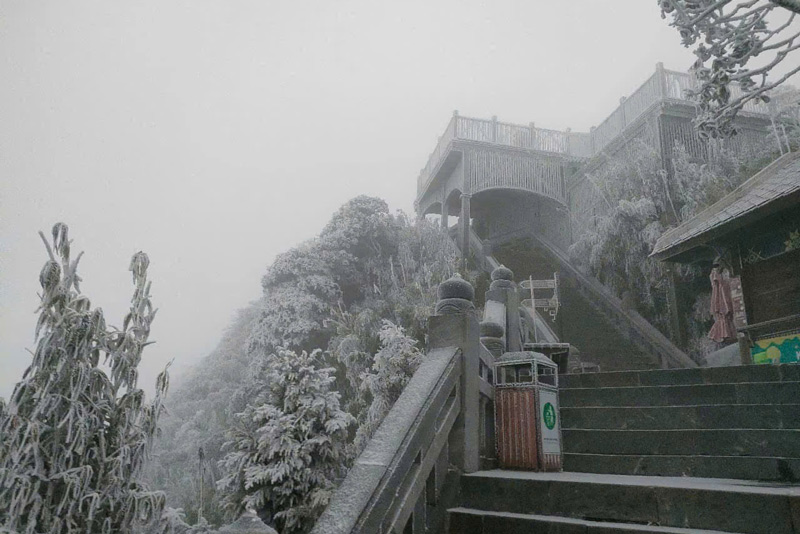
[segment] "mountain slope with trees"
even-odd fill
[[[232,518],[246,503],[259,504],[266,518],[287,532],[304,531],[321,508],[341,471],[312,461],[294,427],[281,426],[280,421],[306,421],[308,445],[345,467],[357,455],[417,366],[424,346],[425,320],[433,313],[438,283],[452,275],[457,264],[457,250],[451,240],[438,226],[422,219],[411,222],[404,214],[391,214],[384,200],[360,195],[343,205],[316,237],[278,256],[262,277],[263,296],[239,312],[216,349],[183,378],[172,395],[149,477],[155,485],[166,490],[171,505],[185,509],[189,522],[196,522],[200,514],[213,524],[222,523],[226,508]],[[318,398],[316,424],[308,424],[309,409],[286,399],[287,390],[305,391],[305,399]],[[294,376],[301,361],[307,381],[287,383],[281,393],[274,390],[277,369],[294,370],[287,374]],[[281,451],[271,450],[261,437],[270,435],[294,444]],[[263,479],[284,473],[270,483],[287,491],[264,491]],[[305,473],[280,471],[284,465],[305,465]],[[306,488],[306,500],[293,491],[300,486]],[[312,481],[302,478],[310,472],[318,473]]]

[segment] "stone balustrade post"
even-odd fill
[[[486,301],[496,301],[505,305],[506,311],[503,327],[505,335],[505,342],[501,352],[518,352],[522,350],[522,343],[520,333],[520,315],[519,311],[520,301],[520,296],[516,285],[513,281],[513,272],[502,265],[492,271],[490,289],[486,293]],[[483,327],[489,333],[490,327]]]
[[[435,310],[436,315],[430,317],[428,321],[428,350],[446,347],[457,347],[461,350],[460,413],[453,427],[448,445],[451,462],[466,473],[476,472],[480,466],[480,407],[479,372],[480,330],[477,316],[474,306],[474,288],[457,274],[441,283],[438,289],[438,301]]]

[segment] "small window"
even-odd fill
[[[502,366],[501,369],[501,373],[500,375],[502,384],[511,384],[516,382],[516,377],[515,368],[512,366]]]
[[[530,383],[533,381],[532,376],[531,366],[528,364],[525,365],[517,366],[517,383]]]
[[[539,383],[540,383],[552,386],[556,386],[556,378],[555,369],[550,367],[538,366],[537,368],[538,376],[537,378]]]

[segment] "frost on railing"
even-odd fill
[[[447,509],[453,506],[457,495],[459,474],[478,471],[483,450],[491,439],[481,435],[492,425],[484,419],[484,412],[493,413],[494,396],[489,373],[492,363],[491,356],[480,344],[480,330],[474,309],[474,288],[456,275],[440,285],[436,314],[428,319],[428,350],[421,364],[360,455],[314,527],[311,534],[342,534],[403,533],[418,534],[443,531]]]
[[[692,104],[687,92],[697,86],[692,74],[663,69],[663,65],[659,64],[655,72],[627,98],[623,97],[619,105],[604,121],[587,133],[544,129],[535,127],[533,123],[526,125],[500,122],[495,118],[483,119],[460,116],[456,111],[418,178],[418,192],[420,196],[425,192],[442,162],[446,158],[453,140],[463,140],[561,155],[573,158],[590,158],[598,154],[655,106],[666,101]],[[766,115],[770,113],[770,105],[760,102],[750,101],[743,108],[744,112]],[[741,93],[739,86],[731,86],[732,97],[736,99]]]
[[[426,189],[436,169],[444,156],[446,156],[450,143],[455,136],[456,124],[458,116],[454,115],[449,122],[444,133],[439,139],[434,151],[429,156],[426,166],[422,169],[418,178],[418,191],[421,192]]]

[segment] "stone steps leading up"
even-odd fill
[[[658,370],[626,371],[559,375],[559,380],[561,389],[612,387],[658,386],[673,385],[728,384],[744,382],[750,383],[771,382],[793,382],[800,381],[800,364],[782,364],[780,365],[754,365],[727,367]]]
[[[450,533],[515,532],[603,533],[622,532],[701,532],[705,530],[747,534],[795,534],[800,531],[800,487],[733,480],[680,477],[627,476],[585,473],[541,473],[494,470],[461,476],[461,507],[450,511]],[[508,529],[500,528],[500,524],[508,524]],[[653,530],[657,526],[668,530]]]
[[[449,509],[449,533],[454,534],[572,534],[613,534],[636,533],[681,534],[726,534],[721,531],[664,527],[638,524],[591,521],[555,516],[493,512],[464,508]]]
[[[578,453],[566,453],[563,458],[563,467],[567,471],[591,473],[624,474],[650,476],[691,477],[737,479],[795,483],[800,482],[800,459],[758,456],[715,456],[683,455],[634,455]]]
[[[560,390],[560,404],[562,408],[601,406],[667,406],[765,404],[796,404],[800,396],[800,381],[781,381],[779,382],[747,382],[685,385],[637,386],[611,387],[566,388]]]
[[[800,430],[745,429],[707,430],[684,429],[672,430],[601,430],[563,429],[562,433],[563,449],[565,453],[584,453],[638,455],[663,455],[744,456],[765,455],[783,457],[800,458]]]
[[[691,428],[696,429],[800,429],[800,404],[746,404],[732,405],[723,404],[719,405],[699,405],[640,407],[561,407],[562,429],[638,430],[667,430]]]
[[[560,376],[560,401],[565,470],[571,471],[628,475],[694,476],[772,481],[794,481],[800,479],[800,366],[794,364],[691,369],[592,373]]]

